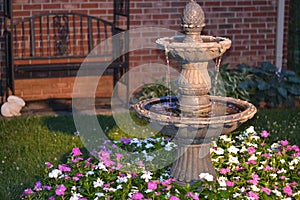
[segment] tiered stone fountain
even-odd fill
[[[229,49],[231,45],[231,40],[221,37],[214,37],[201,35],[202,28],[205,26],[204,21],[204,14],[202,8],[193,0],[191,0],[186,6],[183,12],[182,19],[182,25],[185,35],[179,36],[161,38],[156,41],[157,45],[163,50],[167,52],[170,57],[181,62],[181,71],[178,80],[178,86],[179,94],[175,97],[165,97],[149,99],[139,102],[132,107],[138,115],[148,120],[153,120],[167,127],[172,127],[173,133],[171,133],[176,139],[178,146],[178,157],[174,164],[170,175],[175,178],[179,184],[189,183],[200,180],[199,173],[210,173],[216,180],[216,173],[211,161],[210,154],[210,149],[211,139],[233,131],[242,123],[253,117],[257,110],[253,105],[245,101],[228,97],[211,96],[209,93],[211,87],[211,83],[207,68],[208,62],[211,60],[219,57]],[[166,111],[162,111],[156,107],[163,107],[171,101],[177,106],[170,106]]]

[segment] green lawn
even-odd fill
[[[0,119],[0,199],[18,199],[24,189],[28,187],[32,187],[35,182],[43,172],[43,165],[46,161],[50,161],[54,164],[64,162],[67,156],[73,147],[77,147],[84,148],[82,143],[79,137],[74,135],[75,128],[72,116],[49,117],[23,117],[8,119]],[[271,110],[260,110],[254,118],[238,129],[242,130],[251,125],[255,126],[257,131],[267,130],[271,133],[271,137],[275,140],[280,139],[288,139],[290,143],[300,145],[300,108],[296,109],[284,110],[273,109]],[[114,133],[119,130],[116,127],[112,128],[114,124],[112,117],[106,116],[99,116],[99,122],[106,127],[111,127]]]

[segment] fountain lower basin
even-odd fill
[[[211,100],[212,104],[212,111],[208,115],[199,117],[188,113],[182,113],[177,107],[177,103],[178,99],[175,97],[168,97],[154,98],[141,101],[133,106],[133,108],[137,114],[141,117],[151,121],[155,121],[162,125],[170,125],[178,128],[191,127],[197,129],[204,129],[209,126],[210,128],[223,126],[222,134],[226,134],[233,131],[241,124],[245,122],[253,117],[257,111],[256,107],[252,105],[252,104],[242,100],[229,97],[209,96]],[[203,137],[199,135],[198,137]]]

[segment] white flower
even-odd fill
[[[119,190],[123,189],[122,186],[123,185],[118,185],[116,189]]]
[[[246,128],[246,133],[251,134],[252,133],[256,133],[256,132],[253,126],[250,126],[247,130]]]
[[[49,177],[52,178],[56,178],[60,175],[62,174],[62,170],[61,172],[59,169],[55,169],[53,170],[49,173]]]
[[[276,196],[281,197],[282,197],[282,196],[281,192],[276,189],[272,190],[272,191]]]
[[[239,161],[237,157],[232,157],[234,156],[229,155],[229,163],[232,164],[239,164]]]
[[[226,150],[230,153],[237,154],[239,151],[240,150],[236,147],[232,145],[233,146],[231,146]]]
[[[269,175],[273,178],[276,178],[277,176],[277,174],[272,173]]]
[[[299,163],[300,159],[299,157],[295,157],[289,164],[290,166],[295,165],[297,165]]]
[[[224,153],[224,149],[220,147],[219,146],[215,152],[217,155],[223,155]]]
[[[122,177],[118,176],[116,182],[119,183],[125,183],[129,180],[128,179],[127,177]]]
[[[260,137],[258,136],[253,135],[249,138],[255,140],[256,141],[260,139]]]
[[[155,147],[153,144],[149,143],[146,145],[145,144],[145,148],[147,148],[147,149]]]
[[[234,195],[233,193],[233,198],[236,198],[242,195],[239,193],[235,193]]]
[[[242,146],[242,148],[240,150],[241,153],[246,152],[247,152],[247,148],[244,146]]]
[[[104,197],[104,193],[99,192],[94,194],[98,197]]]
[[[70,200],[78,200],[82,197],[84,197],[82,195],[78,193],[74,193],[71,197]]]
[[[96,182],[95,180],[93,183],[94,188],[101,187],[105,184],[104,183],[99,177]]]
[[[108,171],[106,167],[103,162],[99,162],[96,166],[95,169],[103,170],[104,171]]]
[[[281,164],[284,164],[285,162],[284,158],[283,160],[282,158],[280,161]]]
[[[146,181],[144,182],[149,182],[150,179],[152,179],[152,175],[151,177],[152,173],[149,171],[143,171],[143,175],[140,177]]]
[[[238,190],[243,193],[243,191],[244,193],[246,189],[244,188],[246,187],[241,187],[243,188],[239,188]]]
[[[227,177],[222,176],[218,178],[218,182],[221,187],[226,187],[226,183]]]
[[[89,176],[94,174],[94,172],[92,171],[88,171],[85,176]]]
[[[251,185],[251,187],[252,191],[257,192],[261,191],[260,190],[256,185]]]
[[[219,138],[226,142],[230,142],[231,141],[231,137],[230,139],[227,135],[221,135]]]
[[[252,154],[249,158],[248,161],[251,160],[257,160],[258,158],[254,155],[256,154]]]
[[[200,173],[199,177],[201,178],[199,179],[204,179],[210,182],[213,181],[213,176],[211,174],[207,173]]]
[[[283,168],[280,170],[276,172],[279,174],[288,172]]]
[[[169,143],[171,142],[167,143],[165,147],[163,148],[167,151],[171,151],[173,148],[171,145],[174,143]]]

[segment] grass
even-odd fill
[[[85,148],[79,137],[74,135],[75,128],[72,116],[65,116],[53,117],[47,116],[45,117],[23,117],[8,119],[0,119],[0,199],[18,199],[24,189],[32,187],[34,183],[43,173],[43,165],[47,160],[55,164],[65,162],[67,156],[73,147]],[[280,109],[260,110],[254,118],[240,127],[239,130],[243,130],[253,124],[257,131],[268,130],[271,134],[273,140],[289,139],[290,143],[300,145],[300,108],[286,110]],[[110,128],[110,134],[122,133],[117,137],[121,137],[123,133],[118,128],[114,126],[114,121],[112,117],[108,116],[99,116],[98,120],[101,125]]]

